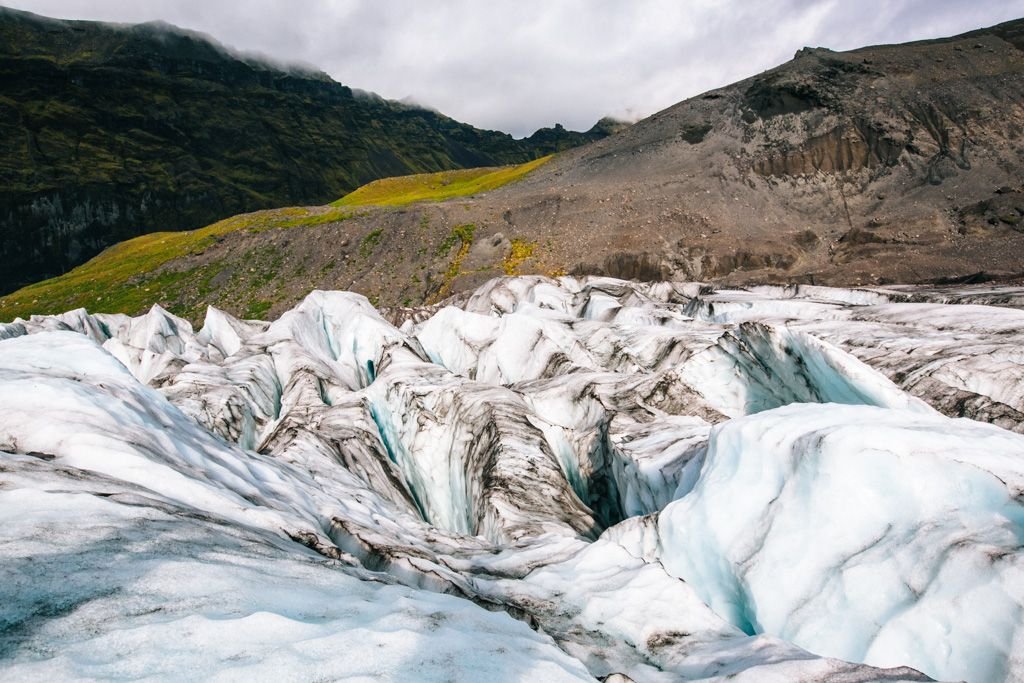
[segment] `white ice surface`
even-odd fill
[[[351,575],[343,567],[301,547],[293,547],[268,533],[207,516],[147,489],[131,487],[66,466],[55,474],[32,457],[5,455],[4,489],[0,489],[0,550],[5,554],[0,585],[0,673],[5,680],[106,679],[218,680],[509,681],[530,680],[593,681],[581,664],[557,649],[552,641],[503,613],[489,612],[461,599]]]
[[[0,325],[0,678],[35,680],[76,677],[186,679],[585,680],[622,672],[637,681],[709,680],[806,681],[925,680],[911,666],[942,679],[1021,680],[1022,438],[1006,430],[1024,430],[1020,315],[997,290],[948,293],[796,287],[728,291],[697,284],[531,277],[494,280],[452,306],[418,312],[395,327],[359,295],[318,291],[275,322],[241,321],[212,308],[200,332],[158,307],[138,319],[77,311]],[[1005,429],[939,414],[989,420]],[[946,295],[970,305],[936,305]]]
[[[686,580],[720,614],[748,633],[770,633],[820,654],[882,666],[906,664],[939,678],[970,681],[1015,680],[1024,675],[1024,557],[1019,553],[1024,536],[1024,437],[988,425],[938,416],[860,406],[794,405],[725,423],[713,431],[703,469],[692,493],[665,508],[659,516],[660,558],[669,572]]]

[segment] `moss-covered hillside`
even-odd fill
[[[518,179],[550,160],[551,154],[527,163],[497,168],[488,167],[384,178],[367,184],[332,203],[332,206],[401,206],[421,201],[439,201],[488,191]]]
[[[196,228],[238,213],[279,206],[322,204],[379,177],[525,162],[608,134],[603,125],[586,134],[549,127],[522,141],[500,132],[479,130],[434,112],[355,92],[321,73],[284,70],[234,55],[204,36],[156,23],[125,27],[89,22],[59,21],[0,7],[0,260],[0,292],[69,270],[111,244],[143,233]]]
[[[198,324],[209,304],[215,305],[245,318],[266,318],[272,309],[288,307],[313,288],[350,288],[367,294],[378,303],[391,305],[432,302],[450,294],[453,281],[465,273],[476,230],[475,223],[455,221],[429,210],[437,203],[471,197],[520,180],[552,158],[548,156],[524,164],[387,178],[369,183],[328,206],[283,208],[241,214],[192,231],[150,233],[115,245],[66,274],[24,287],[0,299],[0,322],[37,314],[54,314],[81,307],[94,312],[141,314],[155,303]],[[472,270],[514,273],[533,254],[534,244],[514,239],[504,250],[495,251],[491,263],[477,264]],[[459,215],[466,209],[441,206]]]

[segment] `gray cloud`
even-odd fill
[[[253,0],[243,3],[208,0],[12,0],[10,6],[56,17],[132,22],[160,19],[209,34],[230,47],[265,54],[277,60],[317,65],[340,82],[394,99],[409,98],[476,126],[508,131],[518,136],[558,121],[573,129],[586,129],[605,114],[629,119],[645,116],[688,97],[754,74],[786,60],[805,44],[839,49],[944,36],[1024,16],[1024,0],[757,0],[556,0],[453,0],[429,3],[416,0]]]

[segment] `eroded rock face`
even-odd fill
[[[1021,617],[1024,600],[1024,448],[1023,293],[1012,288],[838,289],[803,287],[719,290],[700,284],[534,277],[498,279],[446,305],[378,314],[363,296],[317,291],[272,324],[237,320],[212,308],[200,331],[158,308],[139,318],[73,312],[0,325],[0,655],[12,677],[236,674],[437,679],[640,680],[1015,680],[1024,675]]]

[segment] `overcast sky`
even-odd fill
[[[327,0],[4,0],[0,3],[54,17],[136,22],[158,19],[210,34],[229,47],[261,53],[281,61],[312,64],[346,85],[375,92],[392,99],[409,98],[479,127],[498,129],[520,136],[557,121],[572,129],[587,129],[604,114],[634,120],[696,94],[747,77],[791,58],[801,46],[819,46],[840,49],[945,36],[1024,16],[1024,0]]]

